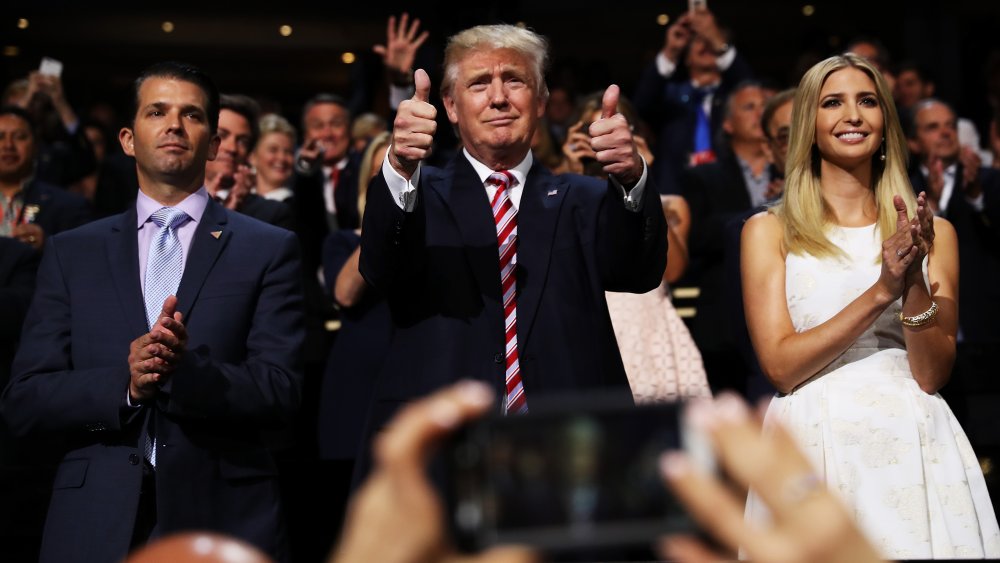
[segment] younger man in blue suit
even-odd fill
[[[209,78],[195,67],[164,62],[148,69],[136,80],[133,124],[119,133],[124,152],[136,158],[140,190],[134,207],[123,213],[50,238],[39,270],[36,294],[27,319],[22,342],[0,407],[14,433],[46,432],[62,437],[66,445],[53,487],[40,560],[45,561],[119,562],[132,548],[160,535],[183,529],[210,529],[250,541],[280,560],[287,558],[274,464],[261,436],[265,430],[286,424],[300,401],[301,377],[298,360],[303,335],[298,246],[292,233],[226,210],[210,199],[204,187],[205,162],[216,155],[219,94]]]

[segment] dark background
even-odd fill
[[[554,65],[550,80],[575,82],[579,92],[586,93],[616,81],[629,94],[642,69],[662,46],[664,29],[656,20],[664,12],[674,19],[687,9],[686,0],[616,2],[516,0],[504,2],[388,1],[310,4],[292,1],[252,4],[193,2],[153,3],[22,1],[20,5],[8,5],[0,22],[0,77],[5,84],[36,69],[43,55],[65,62],[63,78],[70,101],[81,111],[96,101],[107,101],[124,110],[130,81],[149,63],[170,58],[193,62],[211,73],[224,92],[241,92],[263,99],[266,109],[276,109],[296,121],[301,102],[319,90],[359,96],[356,108],[384,104],[380,59],[370,51],[373,44],[384,42],[386,17],[409,10],[432,35],[418,57],[419,65],[438,70],[445,38],[456,31],[478,23],[523,22],[551,39]],[[795,84],[804,64],[841,50],[854,36],[865,35],[878,38],[888,47],[893,60],[915,59],[933,70],[939,95],[957,106],[961,115],[974,119],[984,135],[990,112],[987,97],[987,66],[991,56],[1000,57],[1000,2],[963,0],[950,2],[927,1],[829,0],[773,1],[711,0],[708,5],[722,25],[732,29],[733,42],[760,75],[780,87]],[[340,60],[344,51],[354,52],[358,60],[349,66]],[[283,23],[294,27],[291,37],[282,37],[277,30]],[[161,23],[168,20],[176,26],[172,33],[163,33]],[[28,29],[17,29],[19,17],[29,19]],[[816,9],[811,17],[802,13],[807,2]]]

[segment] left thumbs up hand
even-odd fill
[[[593,122],[590,128],[591,146],[596,155],[596,160],[603,165],[603,170],[610,175],[614,175],[623,186],[630,187],[635,185],[642,175],[643,165],[632,136],[630,125],[622,114],[617,111],[620,93],[618,85],[610,85],[603,96],[601,118]]]

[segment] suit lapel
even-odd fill
[[[148,331],[143,295],[140,285],[138,253],[137,219],[135,206],[131,205],[127,211],[120,216],[120,222],[112,224],[111,235],[107,243],[107,249],[111,279],[114,285],[127,321],[135,334],[142,334]]]
[[[451,163],[447,174],[429,182],[429,188],[440,196],[457,226],[468,261],[482,294],[499,303],[500,299],[500,277],[496,230],[491,208],[480,180],[469,162],[463,155],[459,154]]]
[[[189,255],[186,260],[183,275],[177,292],[178,302],[178,309],[187,319],[208,274],[231,236],[231,232],[227,227],[228,218],[225,210],[222,206],[210,199],[201,220],[197,226],[189,250]]]
[[[517,307],[518,335],[519,348],[523,349],[528,341],[542,293],[546,285],[554,236],[561,206],[570,187],[568,183],[552,175],[536,160],[527,177],[518,212],[517,284],[519,289]]]

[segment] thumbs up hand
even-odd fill
[[[389,155],[389,163],[399,174],[408,180],[414,174],[420,161],[426,157],[430,150],[436,130],[436,108],[428,102],[431,84],[427,73],[422,69],[417,69],[414,74],[415,93],[411,99],[404,101],[399,105],[393,127],[391,149]]]
[[[601,118],[593,122],[590,128],[591,146],[596,156],[596,160],[602,164],[605,172],[613,176],[626,187],[633,187],[642,176],[643,164],[636,147],[629,124],[623,115],[617,111],[620,93],[618,85],[612,85],[605,91],[602,101]]]

